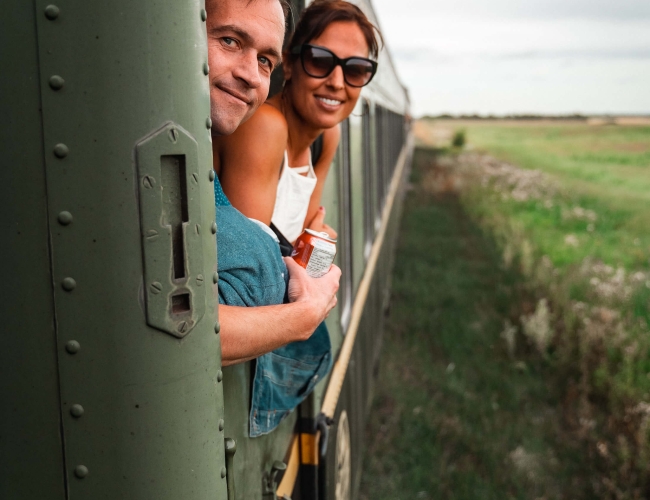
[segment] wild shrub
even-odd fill
[[[464,129],[460,129],[455,131],[453,136],[452,139],[452,147],[459,149],[461,149],[465,146],[466,142],[466,133]]]

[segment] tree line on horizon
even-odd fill
[[[508,114],[502,115],[488,114],[484,115],[480,114],[456,114],[445,113],[436,115],[424,115],[419,118],[423,120],[553,120],[576,121],[585,121],[591,118],[597,118],[613,120],[617,117],[628,116],[642,117],[647,115],[640,114],[636,115],[627,115],[623,114],[617,115],[606,114],[600,115],[587,115],[578,113],[568,114]]]

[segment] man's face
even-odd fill
[[[233,133],[240,124],[251,116],[266,99],[268,95],[271,72],[279,64],[284,34],[284,17],[280,3],[276,0],[206,0],[207,20],[208,50],[212,128],[212,135],[227,135]]]

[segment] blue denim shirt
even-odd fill
[[[276,241],[232,206],[224,194],[219,181],[215,179],[214,184],[217,227],[219,304],[250,307],[281,304],[285,301],[288,273]],[[305,399],[318,381],[325,377],[331,367],[332,361],[330,338],[325,323],[321,324],[308,340],[289,344],[257,358],[253,383],[249,424],[250,437],[254,437],[269,433]]]

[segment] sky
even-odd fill
[[[546,114],[650,114],[650,0],[372,0],[385,39],[402,82],[409,88],[414,115],[450,113],[509,114],[535,113]]]

